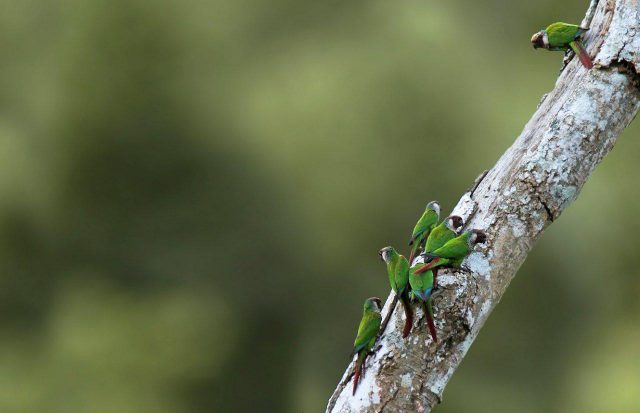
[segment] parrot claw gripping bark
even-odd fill
[[[354,343],[354,349],[352,354],[357,354],[357,358],[355,363],[353,385],[353,394],[355,394],[359,379],[364,371],[366,358],[370,353],[374,346],[379,328],[382,320],[381,315],[382,304],[380,299],[376,297],[371,297],[365,301],[364,305],[363,314],[358,330],[357,336]]]
[[[410,333],[413,322],[413,312],[409,300],[409,264],[405,257],[401,255],[392,247],[385,247],[378,252],[381,258],[387,265],[387,272],[391,288],[402,303],[405,312],[406,320],[402,335],[405,339]],[[392,308],[388,311],[393,312],[394,308]]]
[[[534,34],[531,39],[534,48],[543,48],[552,51],[565,51],[569,49],[573,50],[585,68],[590,69],[594,66],[591,58],[582,44],[581,37],[588,29],[582,28],[579,26],[566,23],[558,22],[550,25],[545,29]]]
[[[439,219],[440,211],[440,204],[436,201],[430,201],[427,205],[424,212],[416,224],[414,228],[408,245],[412,247],[409,259],[409,263],[411,263],[419,250],[423,248],[430,233],[437,223]]]
[[[470,254],[476,244],[486,242],[486,234],[482,231],[474,229],[466,232],[450,240],[440,247],[432,252],[422,254],[425,258],[425,265],[414,272],[420,274],[438,267],[447,266],[458,268],[460,267],[465,257]]]

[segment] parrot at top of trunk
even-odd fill
[[[482,230],[475,230],[466,231],[462,234],[450,240],[441,247],[431,252],[424,253],[425,258],[429,260],[424,266],[416,271],[417,274],[424,272],[437,267],[446,266],[459,267],[463,260],[472,250],[477,243],[486,243],[486,235]]]
[[[409,262],[413,261],[417,251],[421,248],[432,230],[438,222],[441,208],[437,201],[432,201],[428,203],[424,212],[416,224],[414,228],[409,242],[409,246],[412,246]]]
[[[579,58],[584,67],[591,70],[593,63],[580,39],[583,33],[588,30],[577,25],[560,22],[557,22],[550,25],[545,29],[534,34],[531,39],[534,48],[543,48],[552,51],[566,51],[566,49],[571,48]]]
[[[364,368],[365,361],[368,354],[373,348],[382,319],[381,314],[382,305],[380,299],[376,297],[371,297],[366,300],[364,304],[363,315],[358,330],[357,336],[355,340],[353,354],[358,354],[355,364],[353,386],[353,395],[355,393],[359,379]]]
[[[434,342],[437,342],[437,336],[435,326],[433,319],[433,311],[431,297],[434,287],[434,275],[432,271],[427,271],[423,273],[416,273],[420,266],[416,266],[410,269],[409,281],[411,286],[413,296],[418,298],[422,303],[428,328],[431,336]]]
[[[464,220],[459,216],[455,215],[451,215],[444,220],[431,231],[426,241],[425,248],[425,252],[432,252],[444,245],[444,244],[458,235],[457,231],[464,225]]]
[[[389,246],[380,250],[379,254],[384,262],[387,264],[387,273],[391,287],[398,297],[404,308],[406,319],[402,335],[404,339],[409,335],[413,321],[413,313],[409,301],[409,264],[406,258],[398,253],[394,248]],[[388,311],[393,311],[393,308]]]

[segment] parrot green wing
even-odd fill
[[[437,222],[439,217],[435,210],[431,209],[427,209],[423,214],[416,224],[412,233],[410,241],[410,245],[414,242],[427,231],[430,231]]]
[[[390,284],[391,287],[393,291],[397,292],[397,287],[396,283],[395,270],[397,264],[396,260],[393,260],[388,263],[387,264],[387,272]]]
[[[568,47],[570,42],[578,38],[583,33],[584,29],[576,25],[559,22],[558,23],[554,23],[548,26],[546,30],[548,37],[550,47]]]
[[[414,272],[422,267],[419,265],[412,268],[410,274],[410,282],[413,294],[422,300],[428,299],[434,286],[434,275],[432,271],[427,271],[423,273],[417,274]]]
[[[379,330],[381,323],[381,317],[380,313],[373,311],[366,311],[364,314],[359,326],[357,336],[354,343],[354,353],[358,352],[364,349],[370,350],[375,342],[375,338]]]
[[[432,252],[432,255],[443,258],[452,259],[456,259],[463,258],[470,253],[470,249],[467,240],[468,236],[467,234],[463,234],[450,240],[441,247]]]
[[[409,277],[409,281],[411,286],[412,291],[419,291],[423,290],[424,286],[425,286],[424,277],[422,277],[422,274],[415,274],[414,271],[420,268],[423,265],[418,265],[411,268]]]
[[[432,252],[444,245],[447,242],[452,239],[456,236],[455,232],[449,229],[446,225],[446,220],[445,220],[433,229],[427,239],[425,246],[425,252]]]
[[[400,258],[395,268],[395,282],[397,290],[395,291],[400,295],[406,288],[409,281],[409,264],[407,260],[404,256],[400,255]]]

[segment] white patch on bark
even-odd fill
[[[490,276],[491,272],[491,265],[488,259],[482,253],[473,251],[466,259],[465,263],[473,273],[481,276],[486,279]]]

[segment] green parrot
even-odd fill
[[[425,261],[425,265],[415,271],[417,275],[435,268],[444,266],[459,267],[464,259],[472,250],[477,243],[486,243],[486,235],[483,231],[475,230],[466,231],[462,234],[450,240],[441,247],[432,252],[426,252],[422,254],[428,261]]]
[[[382,307],[381,300],[376,297],[371,297],[366,300],[364,304],[363,315],[358,330],[357,336],[355,340],[352,356],[358,354],[355,364],[353,386],[353,394],[355,394],[360,376],[364,369],[366,358],[372,349],[375,343],[377,334],[381,324],[381,311]]]
[[[458,235],[457,232],[464,224],[464,220],[459,216],[455,215],[451,215],[444,220],[431,231],[426,241],[425,248],[425,252],[432,252],[444,245],[444,244]]]
[[[416,224],[414,228],[409,242],[409,246],[413,246],[410,254],[409,261],[411,263],[419,249],[423,247],[425,242],[431,231],[436,225],[439,219],[440,211],[440,204],[436,201],[432,201],[427,204],[425,211]]]
[[[444,220],[431,231],[425,245],[425,252],[429,253],[434,251],[443,246],[444,244],[458,235],[458,230],[461,229],[464,224],[464,219],[456,215],[451,215]],[[434,280],[433,289],[437,288],[437,269],[434,269]]]
[[[381,258],[387,265],[387,271],[391,287],[403,305],[406,317],[405,324],[402,335],[405,339],[410,333],[413,322],[413,314],[409,300],[409,264],[406,258],[398,253],[393,247],[385,247],[378,252]],[[393,307],[388,311],[393,312]]]
[[[593,67],[593,63],[580,39],[583,33],[588,30],[577,25],[559,22],[550,25],[544,30],[536,33],[532,36],[531,41],[534,48],[544,48],[553,51],[566,51],[569,47],[573,50],[585,68],[590,69]]]
[[[416,273],[416,270],[419,269],[419,265],[410,269],[409,281],[411,286],[413,296],[418,298],[422,303],[429,331],[434,342],[437,342],[437,337],[435,325],[433,319],[433,311],[431,294],[432,294],[434,287],[434,274],[430,270],[423,273]]]

